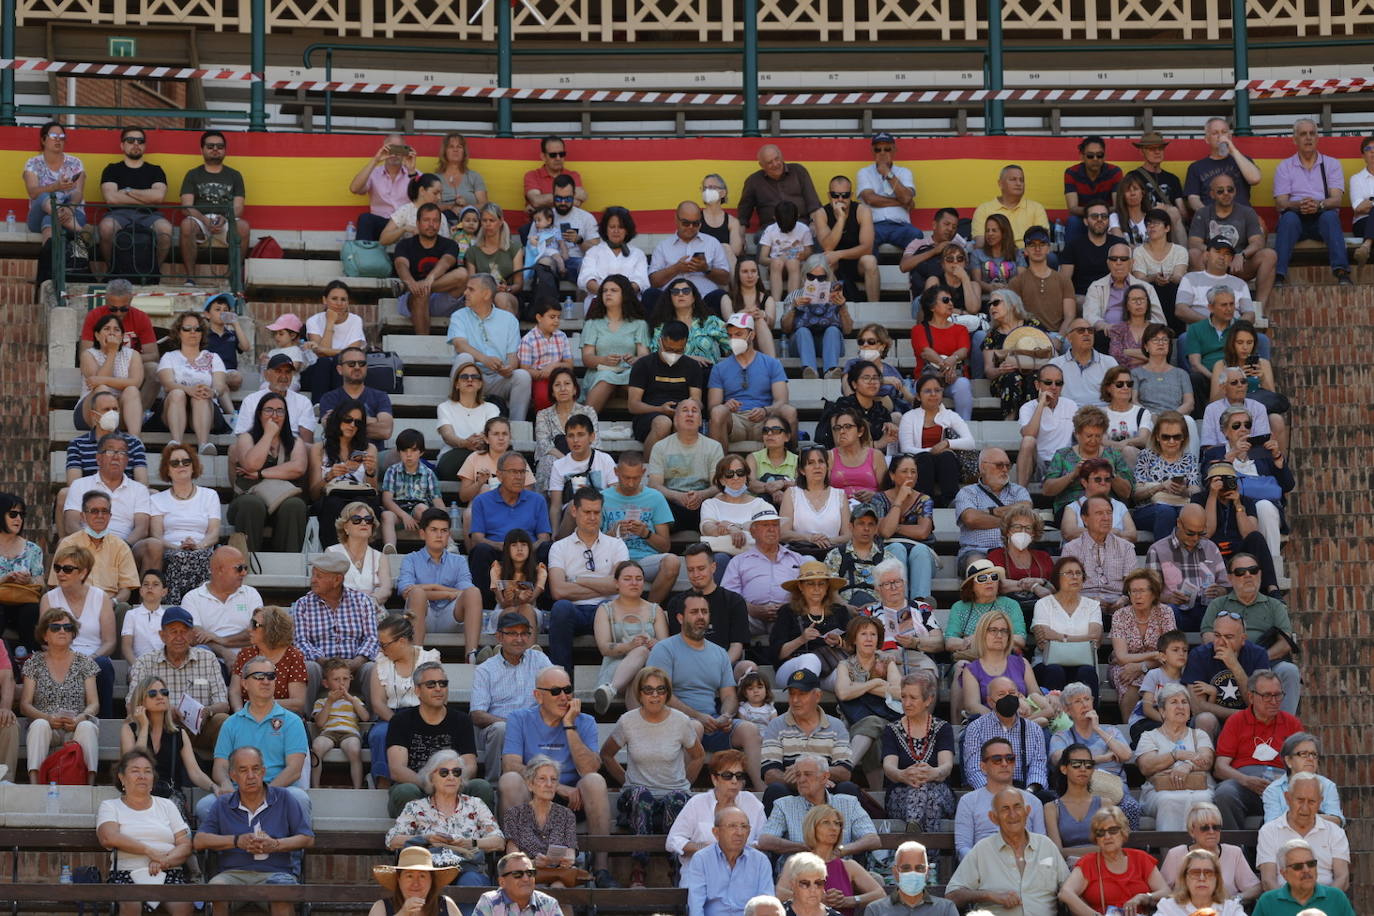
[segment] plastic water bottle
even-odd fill
[[[26,646],[20,645],[14,650],[14,666],[17,670],[22,671],[22,667],[29,657],[30,653]]]
[[[50,816],[54,816],[60,813],[60,790],[57,782],[53,781],[49,783],[46,795],[45,806],[45,813]]]
[[[356,238],[356,228],[354,222],[350,220],[346,225],[344,236],[345,241],[354,241]]]
[[[1060,251],[1064,250],[1065,244],[1065,225],[1063,221],[1056,220],[1053,224],[1054,247],[1056,251]]]
[[[73,878],[71,866],[65,863],[62,867],[59,880],[59,883],[63,885],[69,885],[73,883]]]
[[[14,210],[7,210],[6,219],[6,232],[14,232],[16,228],[16,216]]]

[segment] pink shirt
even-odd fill
[[[852,496],[856,491],[863,490],[877,492],[879,488],[873,465],[873,449],[869,448],[864,454],[863,463],[859,466],[852,467],[844,463],[838,449],[832,449],[830,482],[832,486],[843,489],[846,496]]]
[[[376,166],[369,177],[366,189],[370,200],[370,212],[382,218],[390,218],[393,212],[409,202],[408,187],[410,179],[403,167],[399,168],[395,176],[390,175],[383,165]]]

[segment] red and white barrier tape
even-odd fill
[[[1269,98],[1350,93],[1374,91],[1374,80],[1359,78],[1343,78],[1339,79],[1309,80],[1259,80],[1238,84],[1237,89],[1245,88],[1254,98]]]
[[[157,79],[191,79],[237,81],[249,82],[256,78],[252,72],[221,68],[188,68],[149,66],[129,64],[68,62],[36,59],[0,59],[0,69],[12,69],[18,71],[38,72],[105,77],[133,77]]]

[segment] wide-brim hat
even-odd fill
[[[971,593],[977,576],[991,572],[997,574],[1000,579],[1006,579],[1006,573],[1004,568],[997,565],[989,559],[978,559],[969,564],[966,570],[966,575],[961,584],[960,589],[961,596],[968,600],[967,595]]]
[[[408,846],[401,850],[395,865],[374,866],[373,876],[379,885],[393,893],[397,892],[398,873],[403,870],[415,870],[432,872],[435,886],[441,888],[450,884],[457,878],[459,871],[458,867],[434,867],[430,850],[420,846]]]
[[[1008,334],[1003,345],[1005,349],[1013,351],[1030,351],[1048,349],[1053,349],[1053,343],[1047,333],[1040,329],[1029,325],[1024,325],[1015,329]]]
[[[1170,142],[1157,131],[1152,130],[1144,133],[1139,140],[1132,141],[1132,145],[1138,148],[1153,147],[1157,146],[1162,147],[1167,146]]]
[[[804,562],[799,569],[797,577],[781,584],[783,588],[793,594],[798,594],[802,582],[821,581],[827,582],[830,588],[839,588],[849,584],[846,579],[831,575],[828,567],[825,563],[818,560]]]

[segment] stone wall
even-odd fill
[[[1285,552],[1292,581],[1289,603],[1300,640],[1303,677],[1302,722],[1324,743],[1321,771],[1339,785],[1352,855],[1351,900],[1362,901],[1374,890],[1374,766],[1369,737],[1374,731],[1374,703],[1370,702],[1374,648],[1374,462],[1374,286],[1295,286],[1277,290],[1265,305],[1272,322],[1278,388],[1292,399],[1292,460],[1298,488],[1287,504],[1291,533]],[[1329,273],[1315,269],[1293,271],[1292,279],[1329,283]],[[1367,284],[1374,280],[1367,268],[1359,279]]]

